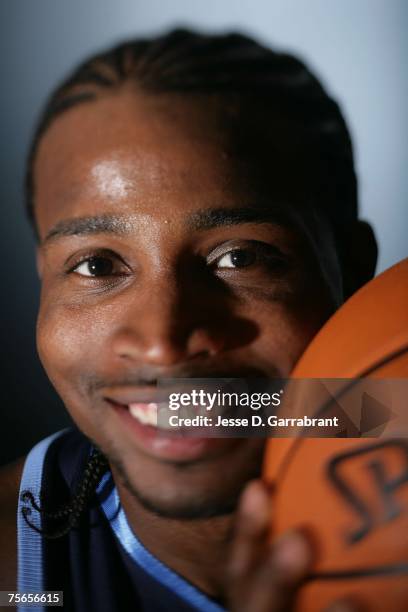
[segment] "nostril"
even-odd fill
[[[196,329],[191,335],[188,341],[187,351],[190,358],[205,357],[213,357],[219,354],[224,349],[225,343],[224,339],[220,336],[218,336],[202,328],[200,329]]]

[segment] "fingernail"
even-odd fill
[[[276,543],[274,553],[274,563],[281,571],[294,576],[303,573],[307,569],[311,562],[312,558],[312,554],[309,546],[304,536],[297,532],[290,532],[282,536],[280,540]]]
[[[242,496],[240,507],[240,513],[246,517],[251,518],[258,513],[260,509],[263,509],[265,502],[265,493],[258,482],[253,482],[246,488]]]

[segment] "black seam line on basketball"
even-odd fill
[[[400,348],[392,353],[386,357],[380,360],[371,366],[365,371],[361,374],[359,378],[366,376],[372,372],[380,366],[384,365],[393,359],[400,356],[401,355],[408,351],[408,345],[405,345],[405,347]]]
[[[385,364],[396,357],[398,357],[408,351],[408,344],[406,346],[392,353],[369,368],[359,376],[359,378],[352,379],[351,383],[340,391],[339,394],[329,399],[318,412],[315,416],[316,419],[323,414],[327,407],[333,400],[337,400],[365,376],[366,376],[380,366]],[[277,483],[282,477],[292,459],[293,454],[297,451],[297,448],[305,436],[303,434],[295,438],[294,442],[282,461],[282,463],[275,480]],[[302,431],[306,431],[312,427],[308,427]],[[355,440],[361,439],[359,437]]]
[[[368,578],[382,576],[399,575],[408,573],[408,563],[403,563],[386,566],[380,566],[373,568],[356,569],[340,571],[318,572],[310,574],[306,577],[305,582],[309,582],[313,580],[336,580],[349,579]]]
[[[396,351],[395,351],[366,370],[362,372],[358,378],[349,379],[349,384],[344,387],[336,394],[329,399],[316,414],[314,418],[317,418],[323,414],[329,404],[334,400],[338,400],[354,386],[361,381],[364,377],[373,372],[380,366],[384,365],[395,358],[400,356],[408,351],[408,345]],[[305,429],[311,429],[311,425]]]
[[[385,447],[393,447],[398,449],[408,455],[408,441],[398,438],[394,438],[389,440],[381,440],[345,452],[343,451],[332,456],[325,466],[327,478],[343,499],[358,513],[364,522],[362,528],[361,525],[357,533],[359,533],[358,539],[353,539],[350,543],[356,543],[374,528],[372,517],[363,501],[358,497],[349,485],[346,480],[340,477],[337,470],[337,466],[343,461],[351,458],[360,456]]]
[[[349,379],[349,384],[342,388],[338,393],[331,397],[315,415],[316,418],[322,415],[326,409],[328,405],[334,400],[338,400],[354,386],[369,374],[375,371],[379,367],[402,355],[408,351],[408,345],[395,351],[389,355],[368,368],[360,374],[358,378]],[[310,425],[306,430],[311,428]]]

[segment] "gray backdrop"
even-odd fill
[[[2,284],[1,317],[2,327],[2,432],[0,450],[0,462],[5,462],[27,451],[34,442],[68,422],[60,402],[48,383],[36,356],[34,336],[35,317],[38,299],[38,285],[35,272],[33,240],[23,214],[22,183],[25,156],[35,120],[48,92],[71,67],[89,53],[126,37],[157,32],[174,25],[190,25],[206,29],[220,30],[236,28],[258,37],[265,42],[300,54],[314,69],[332,93],[341,103],[353,134],[360,184],[361,213],[373,223],[380,243],[379,272],[408,254],[408,215],[407,211],[408,181],[408,72],[406,59],[408,55],[408,2],[404,0],[342,0],[337,2],[324,0],[0,0],[1,51],[0,55],[1,87],[0,138],[2,238],[1,242]]]

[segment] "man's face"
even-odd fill
[[[273,152],[261,149],[256,159],[233,146],[237,136],[223,126],[215,105],[193,102],[177,97],[150,97],[125,90],[73,108],[55,120],[42,138],[34,167],[36,212],[41,240],[39,259],[42,289],[38,328],[38,349],[44,367],[78,427],[108,455],[113,470],[129,490],[159,512],[175,516],[196,515],[226,510],[236,499],[244,484],[260,472],[264,440],[258,439],[175,439],[131,416],[128,404],[138,404],[142,412],[154,401],[157,384],[162,378],[215,377],[287,377],[302,351],[339,302],[328,287],[337,286],[324,263],[333,260],[333,247],[328,233],[323,241],[319,218],[307,211],[300,171],[289,165],[282,167],[278,140]],[[259,175],[269,177],[260,186]]]

